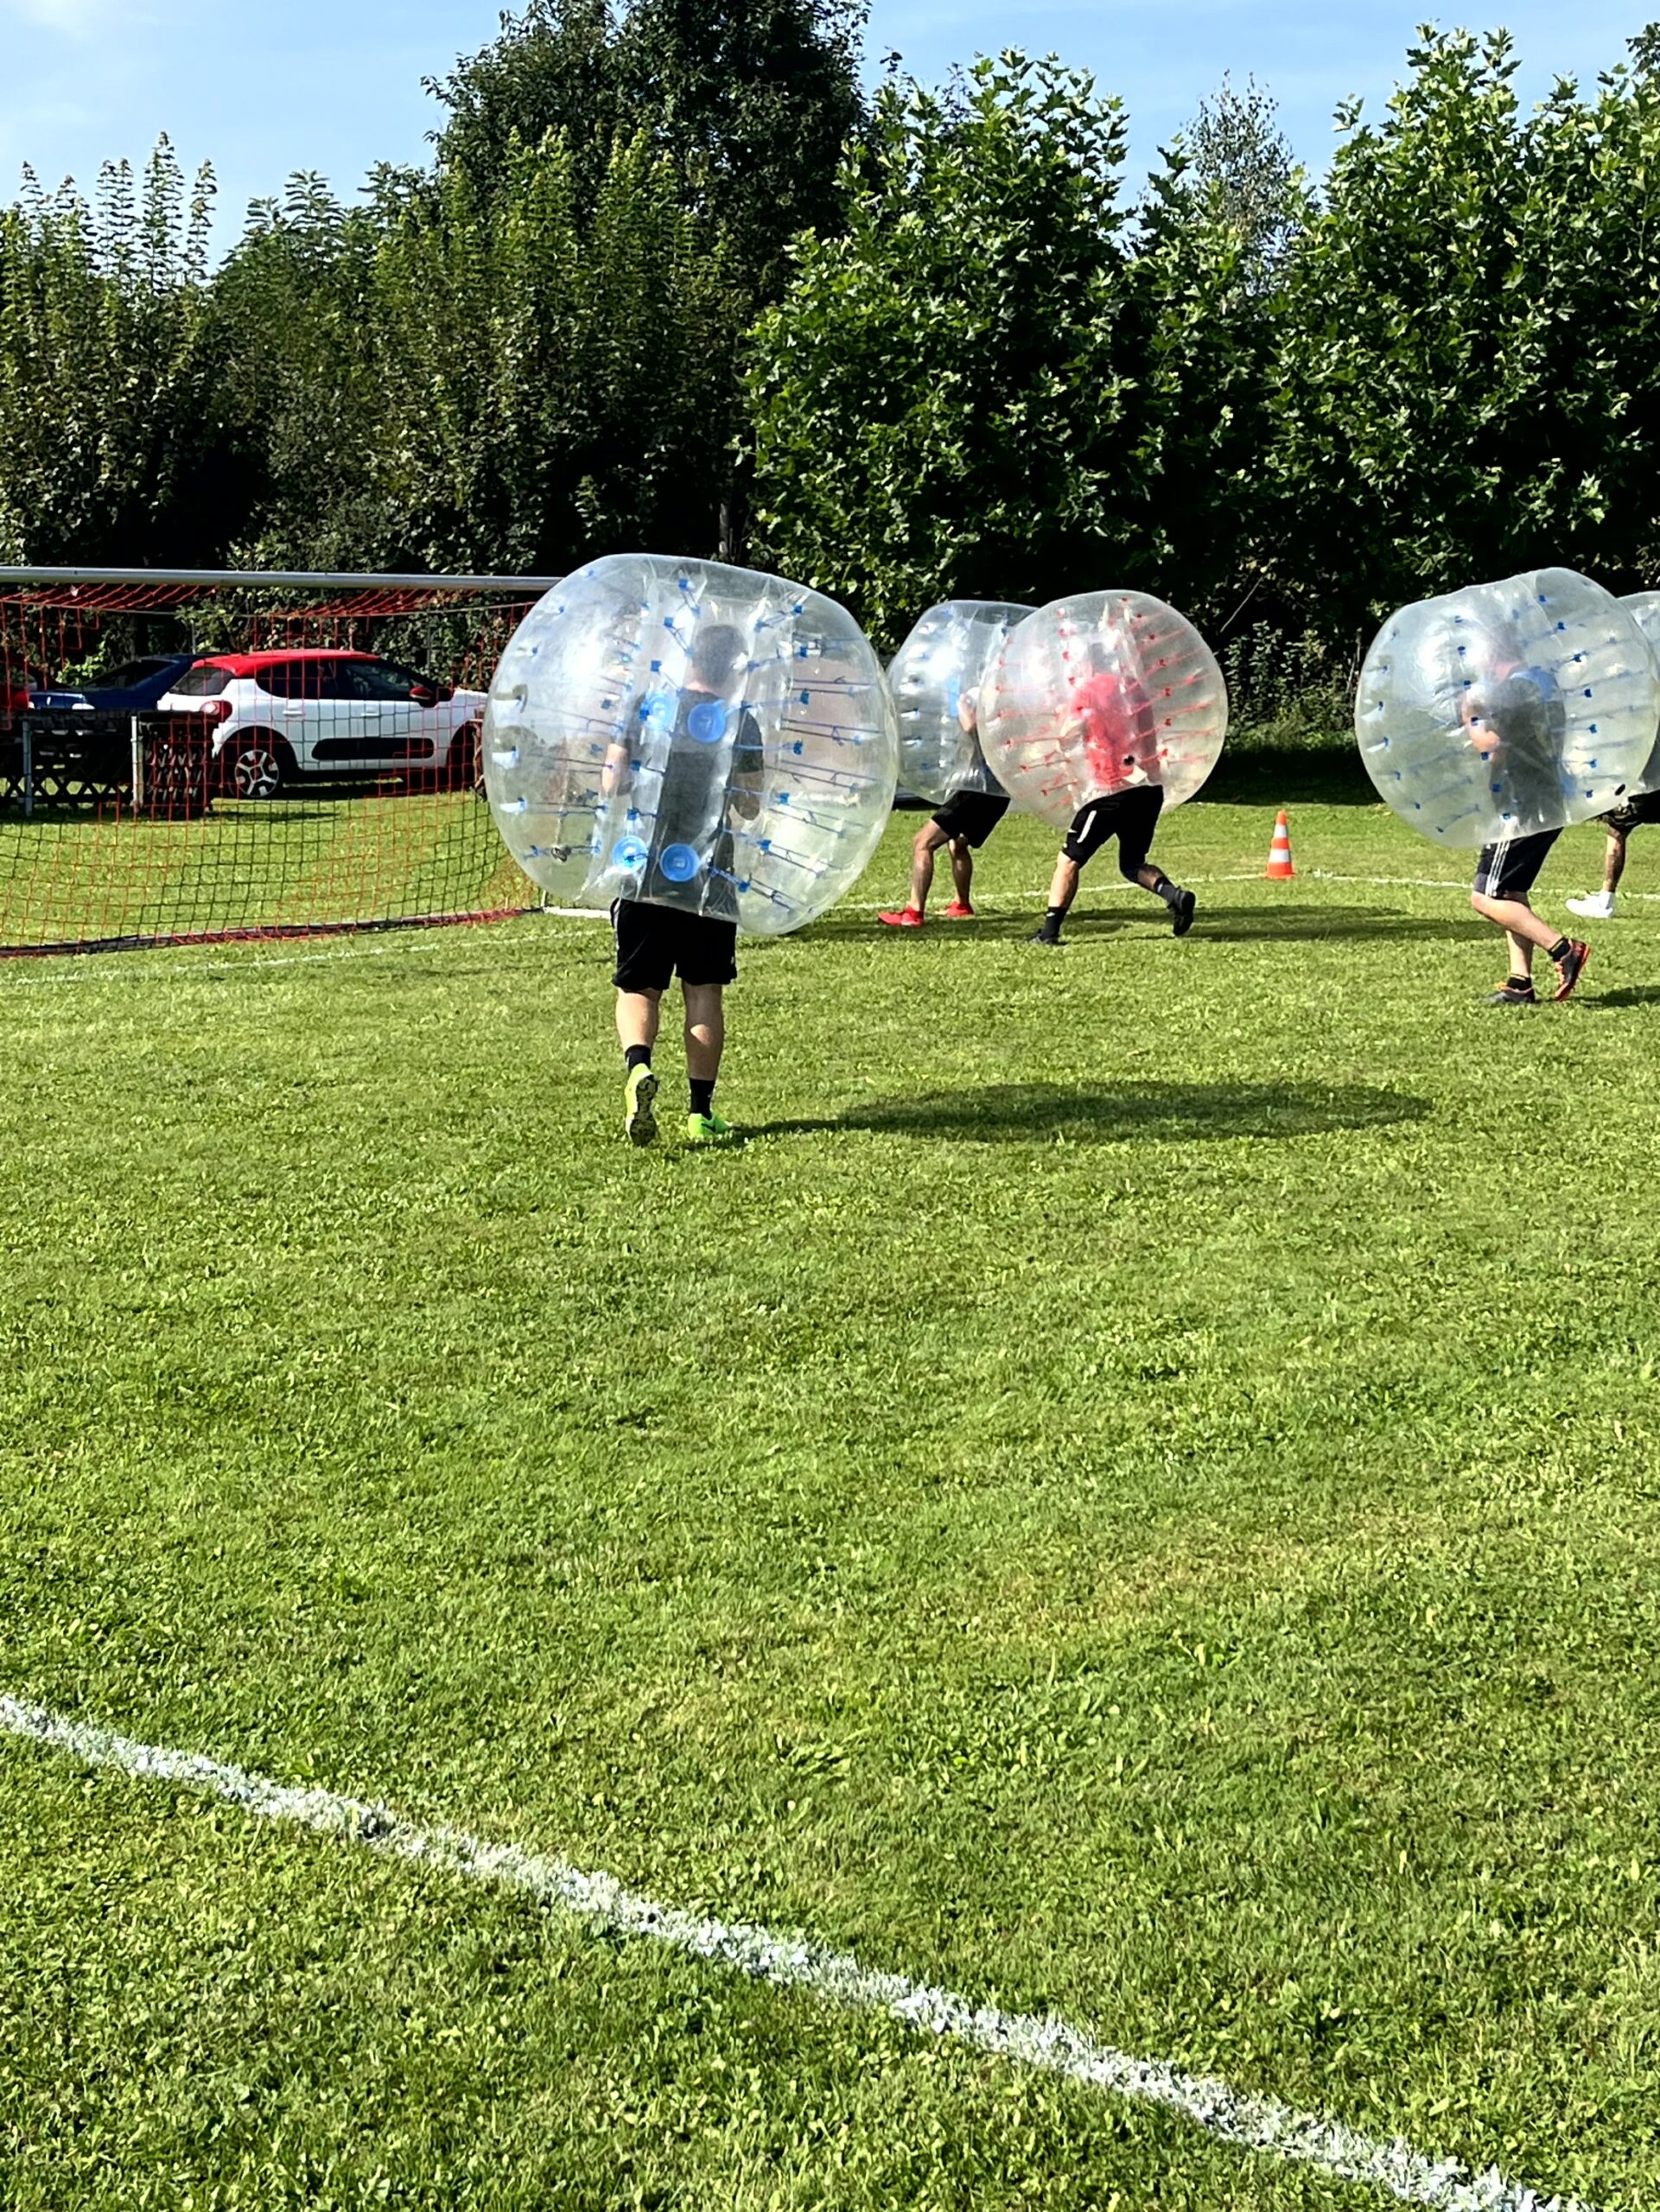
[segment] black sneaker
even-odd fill
[[[1538,1003],[1531,980],[1511,977],[1502,986],[1490,995],[1485,1003],[1492,1006],[1511,1007],[1531,1007]]]
[[[1059,949],[1061,941],[1058,933],[1052,932],[1046,928],[1041,928],[1027,940],[1029,944],[1045,946],[1051,949]]]
[[[1563,1001],[1572,995],[1590,957],[1590,947],[1586,942],[1569,939],[1567,954],[1555,964],[1559,984],[1553,995],[1555,1001]]]
[[[1185,936],[1193,927],[1196,909],[1196,896],[1191,889],[1182,889],[1172,909],[1173,934],[1178,938]]]

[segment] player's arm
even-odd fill
[[[764,753],[760,728],[754,717],[745,710],[741,717],[735,758],[729,803],[733,812],[746,820],[754,820],[761,812],[765,766]]]
[[[618,736],[612,741],[605,754],[601,771],[600,785],[601,795],[607,798],[614,795],[622,784],[631,766],[631,750],[623,737]]]

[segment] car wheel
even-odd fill
[[[264,733],[253,733],[235,741],[225,766],[227,796],[245,799],[269,799],[277,797],[286,781],[292,761],[281,741]]]
[[[451,740],[446,760],[442,781],[444,787],[452,791],[471,790],[477,786],[480,776],[479,728],[470,722],[456,731]]]

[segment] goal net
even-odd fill
[[[0,957],[494,920],[537,904],[540,897],[506,855],[480,791],[479,739],[489,680],[508,636],[550,579],[435,578],[0,569]]]

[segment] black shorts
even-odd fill
[[[1161,785],[1144,785],[1093,800],[1077,812],[1062,848],[1063,854],[1081,868],[1114,836],[1119,840],[1119,870],[1131,879],[1145,866],[1164,803]]]
[[[665,991],[677,973],[683,986],[726,985],[736,981],[736,923],[675,908],[621,899],[612,907],[618,957],[613,982],[619,989],[629,992]]]
[[[962,790],[953,795],[932,816],[933,823],[951,840],[961,840],[975,849],[982,847],[1003,817],[1012,802],[1007,795]]]
[[[1532,888],[1548,855],[1561,834],[1559,829],[1499,841],[1483,849],[1479,857],[1472,890],[1474,894],[1497,899],[1524,899]]]
[[[1598,819],[1608,829],[1623,836],[1641,826],[1660,823],[1660,790],[1634,797]]]

